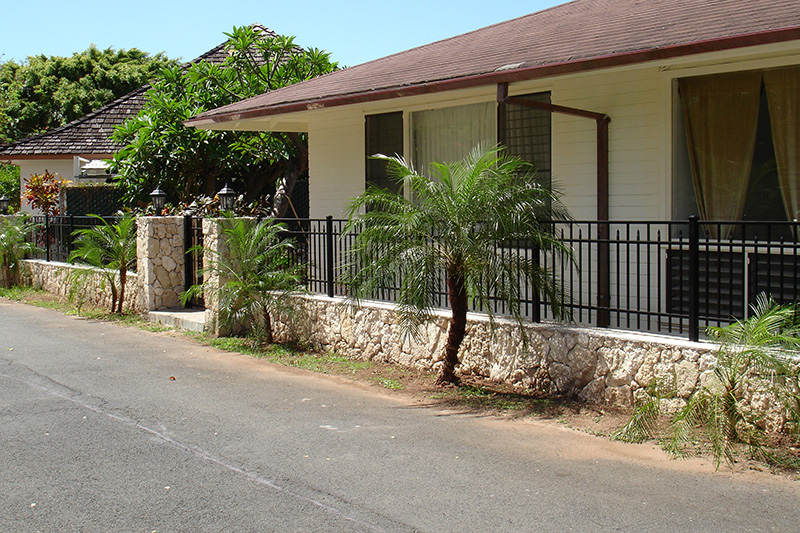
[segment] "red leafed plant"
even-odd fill
[[[32,174],[26,179],[24,197],[27,202],[35,208],[41,210],[47,215],[59,215],[59,199],[61,187],[71,182],[64,179],[59,175],[45,170],[44,174]]]

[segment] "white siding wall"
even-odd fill
[[[666,126],[664,80],[655,67],[625,71],[588,73],[552,79],[546,86],[532,82],[511,85],[512,95],[549,89],[554,104],[607,114],[611,119],[609,130],[610,160],[609,165],[610,219],[656,219],[665,217],[668,206],[665,197],[667,184],[664,145]],[[577,219],[594,219],[596,215],[596,193],[597,129],[595,120],[554,113],[552,117],[552,171],[554,183],[564,194],[564,201]]]
[[[332,112],[320,112],[317,120],[311,121],[309,125],[309,172],[310,218],[323,218],[328,215],[339,218],[344,216],[344,211],[349,200],[363,192],[365,185],[365,177],[364,119],[362,113],[344,112],[336,109]]]
[[[800,44],[786,43],[678,58],[650,63],[510,84],[510,95],[550,91],[552,103],[607,114],[610,118],[610,158],[609,165],[610,219],[615,220],[665,220],[671,218],[672,165],[672,84],[674,79],[684,76],[796,64],[800,55]],[[476,88],[348,106],[309,114],[311,173],[311,216],[330,214],[338,217],[348,197],[362,192],[364,175],[363,118],[365,114],[399,111],[406,112],[495,100],[495,86]],[[592,120],[555,113],[552,118],[552,173],[554,182],[564,194],[563,199],[576,219],[596,219],[596,123]]]
[[[512,94],[551,91],[552,103],[608,114],[611,118],[610,133],[610,215],[612,219],[668,219],[667,193],[668,189],[665,140],[667,130],[667,83],[654,66],[620,73],[590,73],[551,80],[510,85]],[[364,175],[363,118],[365,114],[385,112],[388,101],[363,108],[359,106],[317,113],[309,121],[311,217],[339,216],[348,199],[363,191]],[[596,123],[592,120],[554,113],[552,122],[553,144],[553,180],[564,194],[564,201],[577,219],[594,219],[596,215]],[[451,100],[444,102],[441,94],[428,97],[391,101],[392,110],[403,109],[407,111],[428,107],[438,107],[461,104],[465,91],[449,93]],[[483,101],[492,101],[494,90],[484,92]]]

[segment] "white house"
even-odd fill
[[[798,299],[796,280],[797,248],[762,251],[751,243],[722,254],[719,242],[705,249],[699,260],[705,275],[694,290],[672,282],[688,268],[686,246],[667,243],[670,238],[686,239],[686,227],[665,223],[700,216],[702,237],[752,241],[750,230],[709,221],[791,221],[800,215],[800,4],[794,0],[576,0],[566,4],[376,60],[198,115],[186,123],[197,128],[309,132],[310,217],[341,216],[349,199],[363,192],[366,183],[386,184],[382,167],[366,157],[377,152],[403,154],[421,168],[431,161],[456,160],[481,141],[500,142],[531,162],[562,191],[565,203],[578,221],[588,221],[584,231],[599,233],[600,238],[586,245],[585,276],[591,270],[597,279],[569,278],[593,304],[584,306],[593,320],[615,324],[614,310],[634,308],[640,320],[659,314],[658,328],[672,326],[670,314],[698,313],[719,317],[742,312],[742,304],[763,287],[785,299]],[[604,221],[663,222],[657,243],[638,249],[598,245],[615,228]],[[762,284],[753,264],[782,262]],[[639,224],[634,229],[648,232],[647,242],[656,240],[653,225]],[[687,309],[691,300],[702,301],[697,309]],[[685,291],[700,290],[700,300]]]

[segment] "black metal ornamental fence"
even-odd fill
[[[670,334],[697,340],[707,325],[723,325],[747,316],[750,306],[759,294],[766,293],[780,303],[798,302],[800,297],[800,222],[705,222],[693,217],[682,221],[590,221],[542,222],[543,226],[571,250],[571,256],[542,252],[523,242],[498,245],[495,252],[535,261],[555,274],[571,321],[577,324]],[[303,266],[307,290],[333,297],[347,295],[348,290],[343,278],[346,254],[356,238],[353,233],[344,234],[345,220],[328,217],[324,219],[283,219],[287,236],[294,240],[291,262]],[[48,260],[66,261],[71,250],[74,231],[101,223],[97,218],[79,216],[35,217],[40,226],[33,238],[40,250],[35,257]],[[523,315],[533,321],[554,319],[548,301],[541,301],[536,291],[519,280],[501,280],[518,285]],[[400,289],[400,279],[387,281],[373,296],[376,300],[395,301]],[[448,307],[445,279],[442,275],[429,286],[436,306]],[[193,254],[187,264],[186,285],[200,283],[201,254]],[[202,220],[193,218],[186,226],[187,247],[202,242]],[[490,298],[491,311],[500,315],[508,313],[501,298]],[[488,311],[473,305],[473,311]]]
[[[497,246],[497,252],[531,259],[538,255],[539,264],[555,273],[572,321],[579,324],[677,335],[697,340],[706,326],[726,324],[745,317],[758,294],[765,293],[782,303],[799,301],[800,226],[799,222],[705,222],[693,217],[682,221],[591,221],[545,222],[541,223],[572,251],[571,257],[540,252],[525,243]],[[329,217],[325,219],[282,220],[296,244],[292,261],[305,264],[306,285],[310,291],[334,296],[347,295],[347,288],[342,279],[345,254],[355,239],[355,234],[342,234],[346,221]],[[535,321],[553,318],[547,301],[541,301],[533,288],[522,284],[520,290],[523,315]],[[434,301],[442,308],[447,307],[447,292],[442,275],[433,285]],[[374,295],[377,300],[395,301],[400,287],[398,279]],[[503,314],[507,311],[499,298],[491,298],[492,312]]]

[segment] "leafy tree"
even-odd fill
[[[36,249],[34,245],[28,241],[28,237],[32,234],[36,227],[27,217],[21,216],[0,217],[0,286],[8,288],[18,282],[19,268],[19,261],[24,258],[26,253],[32,252]]]
[[[10,164],[0,163],[0,196],[6,195],[10,200],[10,211],[14,212],[20,208],[20,174],[19,167]]]
[[[641,442],[657,436],[667,451],[675,456],[682,457],[697,452],[697,442],[708,443],[717,468],[723,459],[730,464],[734,464],[739,446],[745,446],[751,456],[771,461],[776,458],[765,450],[766,437],[764,426],[763,413],[754,412],[749,405],[748,392],[770,393],[783,406],[787,415],[788,427],[796,438],[800,433],[800,316],[796,305],[778,305],[771,299],[761,294],[753,307],[751,317],[724,327],[708,327],[709,337],[721,342],[714,370],[714,379],[699,389],[690,397],[685,406],[672,416],[664,429],[659,423],[663,400],[675,397],[674,383],[653,383],[647,389],[647,393],[638,404],[630,421],[614,435],[618,439],[634,442]]]
[[[220,324],[226,327],[235,327],[245,323],[251,326],[251,335],[261,346],[273,343],[272,314],[276,312],[292,312],[287,295],[301,290],[301,278],[299,268],[289,264],[289,253],[293,246],[291,242],[280,237],[286,228],[270,219],[258,221],[243,218],[233,219],[227,218],[220,221],[224,253],[198,247],[206,256],[205,283],[191,287],[182,297],[184,303],[197,294],[207,294],[217,301]]]
[[[488,148],[478,146],[462,161],[449,164],[431,163],[432,177],[420,175],[402,158],[378,157],[387,161],[390,178],[402,183],[410,194],[410,199],[385,189],[370,188],[351,204],[345,232],[356,233],[349,266],[352,272],[349,282],[356,298],[367,298],[395,280],[401,280],[397,301],[401,327],[415,335],[422,323],[431,319],[439,277],[444,274],[451,313],[443,366],[437,381],[441,384],[458,382],[454,369],[459,363],[458,352],[465,335],[466,319],[469,302],[474,301],[489,314],[490,324],[495,324],[490,298],[495,297],[505,302],[507,310],[521,325],[520,282],[527,283],[546,298],[557,317],[562,314],[560,292],[552,274],[539,266],[538,261],[502,248],[504,243],[516,246],[528,244],[541,250],[570,252],[538,223],[546,219],[566,219],[569,215],[556,196],[539,184],[527,163],[503,154],[500,147]]]
[[[137,252],[136,247],[136,217],[127,212],[113,224],[96,215],[90,215],[99,219],[101,223],[94,227],[76,231],[75,246],[69,257],[70,262],[75,262],[85,264],[100,270],[110,287],[112,294],[111,312],[121,314],[123,310],[127,273],[135,268]],[[94,270],[84,269],[78,273],[85,275],[94,272]]]
[[[66,124],[143,85],[159,70],[174,63],[162,54],[150,55],[137,49],[115,51],[111,47],[101,51],[93,45],[86,50],[68,57],[38,55],[29,57],[21,63],[11,61],[0,63],[0,143],[16,141]]]
[[[114,165],[129,199],[146,202],[148,193],[159,184],[172,203],[189,202],[198,195],[214,196],[219,187],[227,183],[239,191],[246,191],[247,200],[251,201],[277,188],[274,209],[275,215],[282,216],[286,209],[286,200],[296,180],[307,168],[307,141],[302,134],[228,131],[207,131],[184,127],[183,122],[202,112],[258,95],[332,71],[336,68],[326,52],[311,48],[299,48],[291,37],[273,35],[258,27],[239,27],[233,29],[225,46],[228,56],[220,65],[203,60],[186,68],[166,68],[153,83],[143,110],[117,129],[113,139],[127,146],[114,156]]]

